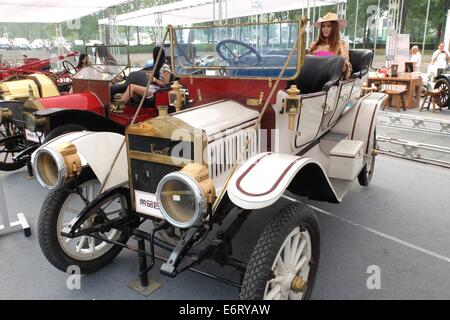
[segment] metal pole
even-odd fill
[[[401,0],[401,6],[400,15],[400,19],[398,29],[398,33],[401,33],[401,28],[402,24],[403,14],[404,0]]]
[[[313,8],[313,17],[315,18],[313,18],[315,21],[316,17],[316,0],[314,0],[313,3],[314,7]],[[312,36],[314,40],[315,38],[315,27],[313,23],[312,28]]]
[[[357,32],[358,14],[359,10],[359,0],[357,0],[356,3],[356,8],[355,23],[354,34],[353,45],[353,49],[355,49],[355,45],[356,45],[355,41]]]
[[[374,57],[376,53],[376,48],[378,32],[379,19],[380,11],[380,0],[378,0],[377,11],[376,23],[375,30],[374,48]]]
[[[425,23],[424,34],[422,48],[422,55],[426,54],[425,53],[425,45],[427,29],[429,14],[431,0],[428,0],[427,10],[426,15],[426,19]]]

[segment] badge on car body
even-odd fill
[[[163,217],[160,211],[158,203],[155,194],[144,192],[137,190],[135,190],[135,200],[136,210],[137,212],[157,217],[163,219]]]

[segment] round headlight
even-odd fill
[[[37,118],[36,116],[28,112],[24,112],[22,115],[23,120],[25,123],[25,128],[31,131],[41,130],[45,128],[47,121],[48,120],[44,117]]]
[[[41,149],[37,151],[34,157],[33,166],[35,170],[35,174],[37,179],[41,185],[50,190],[55,189],[61,187],[64,183],[66,179],[67,175],[67,168],[61,154],[51,149]]]
[[[207,200],[197,182],[190,176],[182,172],[174,172],[167,175],[159,182],[156,193],[158,203],[163,217],[170,223],[176,227],[183,228],[188,228],[197,223],[200,223],[207,211]]]
[[[12,120],[12,115],[13,117],[11,110],[10,110],[7,108],[1,108],[0,111],[0,124],[6,123],[7,122],[11,120]]]
[[[36,120],[34,116],[31,113],[25,112],[23,114],[23,120],[25,123],[25,128],[29,130],[34,132],[36,129]]]

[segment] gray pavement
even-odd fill
[[[380,155],[377,159],[375,175],[369,188],[363,188],[356,183],[340,205],[317,202],[309,202],[318,209],[321,233],[321,258],[313,299],[450,299],[450,236],[448,232],[450,199],[447,191],[450,178],[450,169]],[[81,290],[67,290],[66,285],[67,275],[57,270],[46,261],[39,248],[36,231],[37,216],[46,193],[35,180],[27,180],[25,169],[10,173],[0,173],[0,178],[7,191],[7,203],[11,217],[15,212],[24,212],[32,228],[32,236],[26,239],[21,232],[0,237],[0,299],[232,299],[238,299],[238,289],[188,271],[173,279],[163,276],[159,272],[159,263],[150,273],[150,277],[163,285],[155,293],[145,298],[127,287],[137,277],[137,258],[134,252],[123,250],[113,263],[94,274],[82,277]],[[252,214],[239,235],[234,239],[235,253],[239,258],[247,259],[261,230],[274,213],[290,200],[284,199],[270,208],[256,211]],[[381,273],[381,289],[369,290],[366,285],[367,268],[372,265],[379,266]],[[238,274],[232,269],[219,267],[213,263],[206,263],[198,267],[238,282]]]

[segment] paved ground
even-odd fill
[[[313,202],[309,203],[320,209],[318,213],[321,231],[321,260],[313,299],[450,299],[450,235],[448,231],[450,216],[447,209],[450,205],[447,189],[450,178],[450,170],[381,155],[377,160],[375,175],[370,188],[361,188],[356,182],[347,196],[340,205]],[[53,268],[44,258],[37,243],[36,223],[39,210],[46,193],[35,180],[27,181],[25,169],[11,173],[0,173],[0,178],[7,190],[7,200],[10,214],[24,212],[32,227],[32,236],[26,239],[21,232],[0,237],[0,299],[140,299],[144,298],[127,287],[137,274],[137,259],[133,252],[123,250],[113,263],[94,274],[82,278],[82,289],[71,291],[66,288],[67,275]],[[190,272],[185,273],[173,279],[162,276],[156,267],[150,274],[151,278],[162,284],[161,288],[146,299],[238,299],[238,289]],[[243,259],[248,256],[262,227],[274,212],[289,201],[285,199],[272,208],[254,212],[239,236],[234,240],[236,254]],[[377,265],[381,272],[381,290],[369,290],[366,285],[368,276],[367,267]],[[239,276],[231,269],[218,267],[211,263],[199,267],[203,270],[214,271],[235,281]]]

